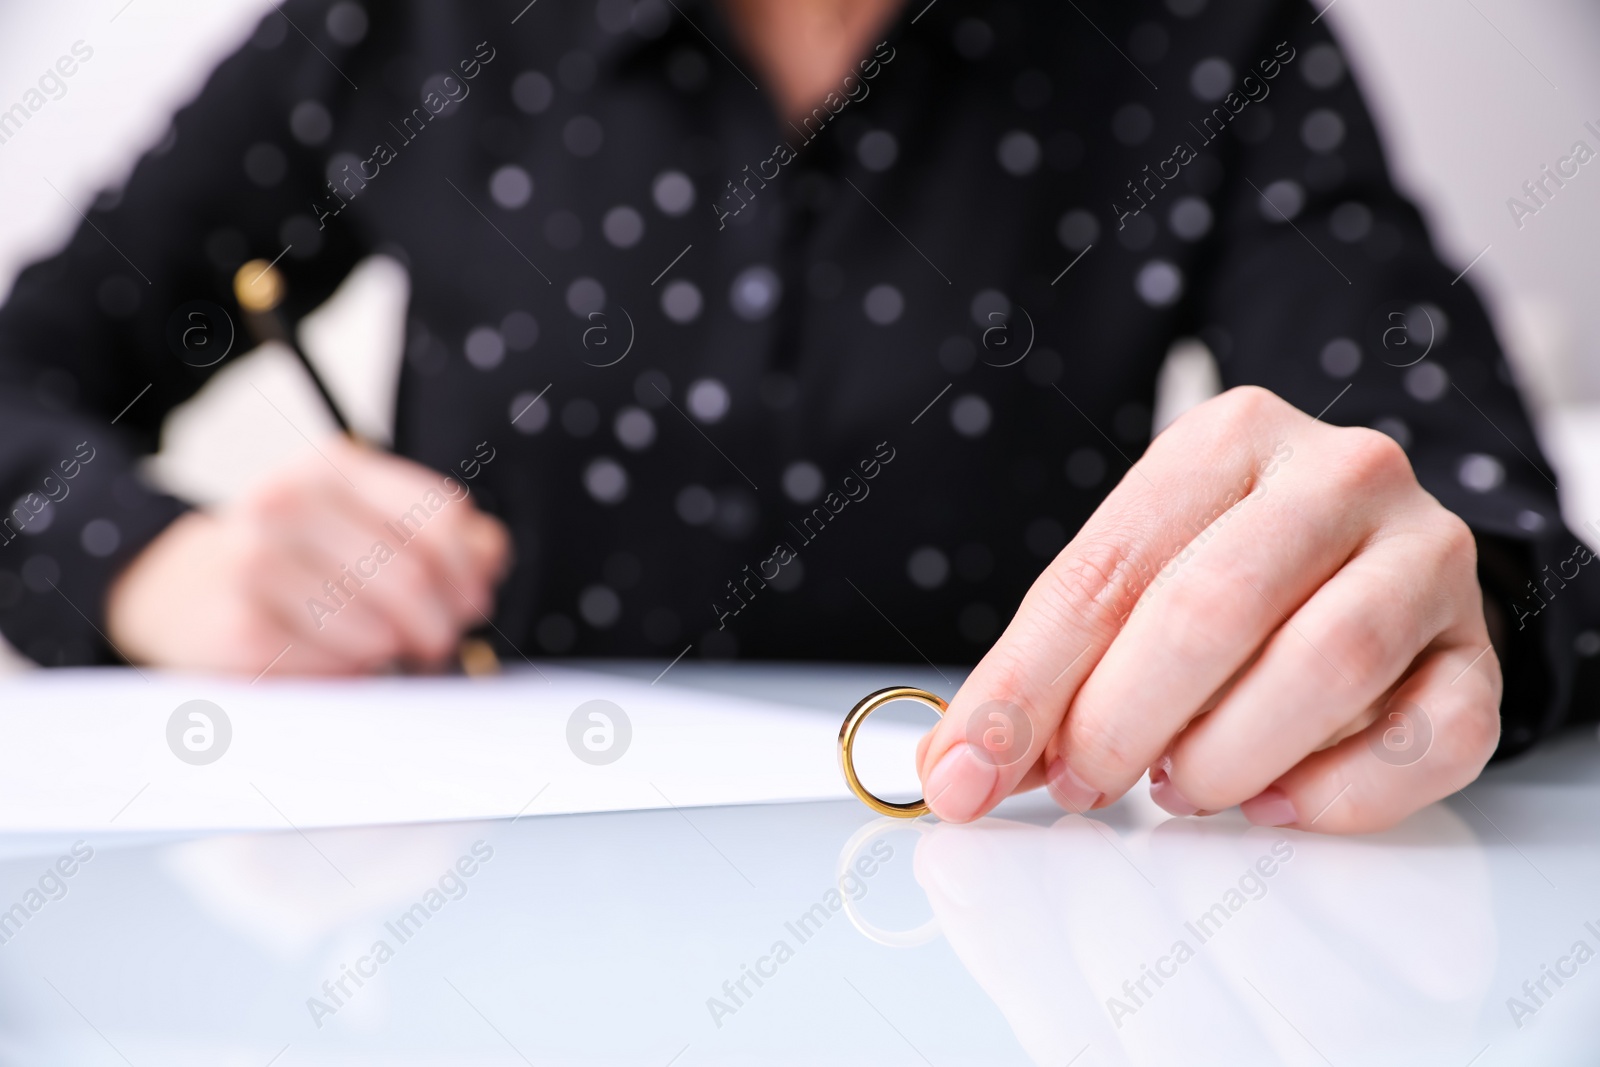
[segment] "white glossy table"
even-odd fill
[[[86,839],[68,877],[45,877],[74,842],[26,835],[0,837],[0,909],[41,885],[47,901],[17,930],[0,921],[0,1065],[614,1064],[1045,1064],[1590,1065],[1600,1061],[1600,954],[1600,875],[1600,742],[1586,729],[1484,779],[1386,836],[1342,840],[1249,827],[1237,814],[1172,820],[1139,793],[1090,819],[1062,814],[1042,794],[1013,800],[976,826],[888,823],[854,802],[652,811],[333,831]],[[746,693],[778,683],[786,697],[834,718],[873,686],[899,681],[951,688],[931,671],[900,668],[768,669],[677,666],[667,682]],[[616,667],[650,678],[661,664]]]

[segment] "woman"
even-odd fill
[[[123,188],[103,196],[63,254],[25,271],[0,319],[6,430],[0,473],[19,501],[5,633],[41,662],[133,661],[239,671],[353,673],[399,662],[438,665],[464,630],[482,627],[503,653],[981,661],[918,755],[932,808],[947,820],[975,819],[1012,791],[1044,784],[1071,811],[1111,803],[1149,770],[1155,799],[1177,815],[1241,805],[1254,822],[1336,832],[1378,829],[1471,781],[1493,752],[1523,749],[1565,717],[1574,686],[1577,590],[1556,597],[1546,578],[1582,548],[1561,525],[1552,482],[1479,303],[1432,254],[1418,214],[1390,186],[1372,125],[1325,22],[1300,2],[1087,5],[644,0],[522,7],[414,1],[371,12],[344,0],[284,4],[219,71]],[[244,261],[276,260],[296,319],[374,251],[404,260],[413,282],[393,456],[340,441],[216,513],[192,512],[132,476],[168,411],[206,380],[181,339],[195,307],[239,315],[232,284]],[[1154,375],[1173,340],[1203,338],[1231,389],[1149,442]],[[93,451],[45,523],[27,501],[80,445]]]

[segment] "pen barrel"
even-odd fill
[[[355,440],[355,434],[315,367],[296,341],[288,324],[278,311],[287,295],[287,284],[282,274],[274,265],[253,259],[239,268],[234,277],[234,292],[249,332],[257,343],[278,342],[288,347],[299,361],[341,431]]]

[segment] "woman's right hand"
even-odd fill
[[[492,614],[494,589],[508,569],[510,541],[504,524],[474,507],[463,482],[404,459],[335,438],[321,452],[286,468],[215,512],[190,512],[172,523],[127,565],[108,592],[106,611],[110,640],[131,661],[170,667],[222,671],[255,676],[271,665],[275,674],[357,674],[401,664],[438,668],[450,658],[462,633],[481,624]]]

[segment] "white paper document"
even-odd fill
[[[206,676],[120,670],[39,671],[7,680],[0,694],[0,832],[305,828],[602,811],[848,798],[836,755],[838,729],[845,711],[826,712],[567,669],[543,668],[492,679],[432,678],[246,682]],[[918,795],[913,752],[922,728],[886,721],[857,745],[857,766],[865,782],[883,795],[902,798]]]

